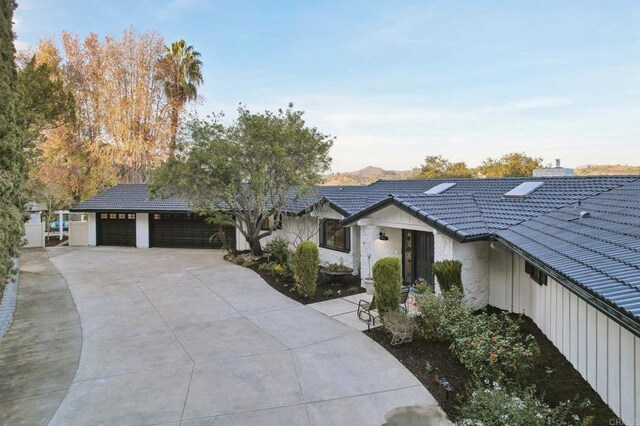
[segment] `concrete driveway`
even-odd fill
[[[48,250],[49,257],[68,285],[79,314],[82,334],[82,350],[74,379],[50,423],[56,425],[87,424],[260,425],[382,425],[386,413],[396,407],[429,403],[434,399],[411,373],[381,347],[357,330],[281,295],[250,270],[224,261],[221,252],[208,250],[99,248],[57,248]]]

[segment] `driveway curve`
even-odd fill
[[[79,365],[72,383],[50,423],[56,425],[83,424],[264,425],[382,425],[386,413],[397,407],[432,403],[433,398],[411,373],[381,347],[359,331],[292,300],[274,290],[251,270],[226,262],[219,251],[176,249],[138,249],[100,247],[96,248],[48,248],[50,260],[66,280],[79,313],[82,333],[82,346]]]

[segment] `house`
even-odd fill
[[[463,265],[463,280],[466,302],[476,309],[489,304],[530,317],[619,416],[628,424],[640,416],[640,178],[636,176],[589,176],[585,177],[556,177],[379,181],[367,186],[321,187],[313,194],[301,199],[292,198],[269,239],[281,237],[293,243],[307,238],[318,243],[322,261],[346,263],[366,277],[372,264],[379,258],[393,256],[401,260],[406,284],[422,278],[435,285],[431,264],[443,259],[459,259]],[[144,185],[119,185],[77,206],[72,210],[89,212],[90,244],[123,244],[141,247],[158,246],[202,246],[212,229],[189,213],[188,205],[181,199],[149,200]],[[243,238],[235,234],[237,249],[247,248]]]

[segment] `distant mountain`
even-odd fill
[[[362,169],[350,172],[336,173],[326,175],[324,185],[365,185],[376,181],[380,179],[394,179],[399,180],[412,178],[417,170],[407,170],[401,171],[387,170],[377,167],[369,166]],[[579,166],[574,169],[575,174],[580,176],[597,175],[640,175],[640,166],[618,165],[587,165],[585,166]]]
[[[377,167],[369,166],[356,171],[330,174],[325,176],[325,185],[363,185],[371,183],[381,179],[407,179],[411,178],[414,172],[413,170],[399,171],[387,170]]]
[[[576,175],[640,175],[640,166],[618,165],[588,165],[584,166],[580,166],[576,167],[574,171]]]

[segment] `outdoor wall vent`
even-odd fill
[[[424,194],[429,195],[435,195],[440,194],[456,185],[456,183],[441,183],[437,185],[424,192]]]
[[[536,190],[544,183],[539,181],[538,182],[534,181],[527,181],[529,182],[524,182],[519,185],[511,190],[504,194],[504,197],[509,198],[523,198],[530,194]]]

